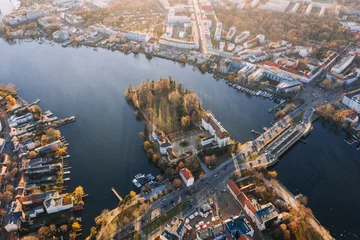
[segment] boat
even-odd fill
[[[140,173],[139,175],[138,173],[132,181],[135,186],[139,188],[148,183],[154,180],[156,178],[151,174],[146,174],[148,175],[142,174]]]
[[[54,114],[49,110],[48,110],[46,111],[41,115],[48,117],[49,117]]]

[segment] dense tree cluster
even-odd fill
[[[132,90],[131,87],[124,93],[127,100],[132,102],[135,108],[140,110],[147,120],[166,133],[174,132],[191,126],[191,123],[197,123],[201,117],[202,112],[201,105],[201,101],[195,93],[189,90],[184,89],[181,83],[178,84],[170,78],[168,79],[160,78],[158,82],[147,80],[141,83],[141,84],[136,90]]]
[[[286,13],[259,10],[250,8],[243,10],[236,10],[235,7],[230,10],[222,7],[216,9],[216,14],[219,20],[224,23],[225,30],[231,26],[235,26],[239,32],[249,30],[253,34],[264,34],[266,38],[273,41],[286,40],[295,44],[302,45],[307,45],[309,40],[319,41],[327,44],[331,43],[337,45],[344,45],[350,38],[349,32],[344,28],[339,25],[339,21],[334,17],[327,17],[319,18],[318,16],[310,15]]]

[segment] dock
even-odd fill
[[[257,135],[261,135],[261,133],[255,130],[251,130],[251,132],[257,134]]]
[[[120,201],[124,200],[122,198],[113,187],[111,189],[112,191],[119,200]]]

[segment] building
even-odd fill
[[[266,10],[282,12],[285,12],[286,10],[289,6],[291,2],[288,0],[270,0],[264,4],[261,4],[259,7],[259,9]]]
[[[25,124],[33,120],[33,115],[31,113],[27,113],[27,114],[17,117],[15,116],[17,115],[11,115],[8,119],[9,126],[12,128],[15,128]]]
[[[21,226],[21,225],[25,220],[25,215],[22,209],[22,207],[21,203],[17,200],[9,204],[8,208],[7,213],[3,219],[2,224],[6,230],[8,232],[12,232],[20,230]]]
[[[353,62],[356,55],[355,52],[349,52],[348,54],[337,63],[336,64],[327,75],[327,78],[342,85],[346,85],[350,84],[355,81],[360,77],[360,69],[356,68],[350,67]]]
[[[151,136],[154,142],[155,140],[159,145],[160,149],[160,153],[164,155],[168,155],[168,149],[171,149],[172,147],[172,146],[169,140],[164,134],[163,132],[159,130],[154,130]]]
[[[277,220],[279,214],[278,213],[275,208],[271,202],[261,205],[254,199],[249,199],[243,191],[239,189],[235,182],[230,179],[227,184],[227,187],[235,199],[242,207],[258,228],[258,229],[262,231],[271,226],[273,222]]]
[[[66,210],[73,208],[73,202],[72,198],[65,198],[62,196],[58,196],[60,197],[50,197],[44,200],[46,201],[43,202],[46,212],[49,214],[58,212]]]
[[[285,93],[296,92],[300,91],[301,89],[302,84],[298,81],[300,78],[299,76],[295,74],[295,72],[292,73],[283,69],[279,64],[265,62],[262,68],[260,68],[249,76],[249,80],[255,81],[259,81],[264,78],[267,78],[272,84],[272,85],[276,86],[276,91]]]
[[[358,122],[359,118],[358,114],[355,112],[353,112],[349,114],[342,119],[342,120],[347,122],[351,124],[352,125],[356,124]]]
[[[236,28],[234,26],[230,28],[226,36],[226,40],[229,41],[233,38],[236,32]]]
[[[27,11],[26,15],[29,21],[32,21],[44,16],[44,13],[41,11]]]
[[[220,41],[221,40],[222,32],[222,23],[218,22],[217,21],[216,28],[214,38],[216,41]]]
[[[55,151],[63,146],[62,145],[62,144],[60,140],[56,140],[58,141],[53,142],[41,147],[35,149],[36,152],[40,154],[45,154]]]
[[[235,38],[235,43],[238,44],[242,43],[243,42],[250,37],[250,33],[249,31],[245,31],[243,32]]]
[[[217,147],[223,147],[229,144],[230,139],[230,135],[221,124],[220,122],[216,120],[214,116],[210,113],[207,113],[202,119],[202,126],[205,130],[209,131],[212,136],[213,137],[206,138],[201,140],[201,146],[205,146],[214,142],[219,146]]]
[[[357,91],[355,92],[344,96],[342,100],[342,103],[351,109],[355,110],[359,115],[360,113],[360,91]]]
[[[134,41],[146,43],[153,37],[149,34],[139,32],[135,32],[127,31],[124,30],[119,33],[120,38],[121,37],[123,37],[129,40]]]
[[[187,230],[184,223],[184,220],[176,217],[177,218],[172,219],[171,223],[170,224],[166,224],[165,229],[161,235],[160,234],[160,239],[164,240],[183,239],[183,237]]]
[[[181,7],[176,8],[172,7],[174,8],[170,8],[168,12],[168,23],[170,24],[179,23],[183,23],[191,21],[191,18],[186,14],[182,14],[185,10],[185,8],[179,8]]]
[[[182,168],[180,171],[180,175],[182,179],[187,187],[192,186],[194,183],[194,178],[191,172],[188,168]]]
[[[265,41],[265,36],[261,34],[258,34],[256,37],[244,43],[243,47],[244,46],[245,49],[246,47],[246,49],[254,47],[260,44]]]
[[[253,236],[254,231],[250,224],[243,215],[236,215],[214,226],[208,227],[202,229],[197,232],[197,240],[203,240],[224,239],[245,239],[241,236]],[[244,238],[247,239],[249,238]]]
[[[353,52],[349,52],[348,54],[337,63],[336,64],[333,68],[332,66],[331,72],[338,74],[342,73],[353,61],[355,57],[355,53]]]

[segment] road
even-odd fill
[[[234,160],[239,161],[238,166],[240,170],[262,166],[268,166],[269,160],[265,155],[270,151],[275,151],[276,144],[272,141],[277,138],[278,145],[282,143],[289,145],[293,144],[298,138],[293,138],[286,142],[287,138],[283,138],[283,134],[290,134],[294,131],[303,131],[304,134],[311,124],[311,117],[316,107],[327,102],[334,102],[340,100],[342,89],[332,91],[330,93],[318,88],[312,88],[305,86],[302,94],[305,100],[304,104],[297,108],[291,113],[283,119],[275,124],[271,128],[249,144],[232,158],[222,164],[214,171],[207,171],[205,178],[196,180],[193,186],[175,191],[152,203],[150,209],[133,222],[112,234],[110,238],[118,238],[125,237],[133,231],[135,224],[137,229],[142,229],[154,219],[152,212],[157,209],[160,215],[169,210],[175,205],[183,201],[193,199],[194,209],[203,203],[212,194],[219,189],[223,189],[227,181],[232,175],[235,170]],[[303,123],[291,129],[289,129],[292,122],[292,118],[301,113],[304,112]],[[254,152],[258,152],[261,154],[255,160],[244,163],[243,160]],[[281,154],[284,152],[280,148],[277,153]],[[322,231],[319,227],[314,225],[315,229]],[[256,232],[256,236],[261,236],[261,232]],[[192,210],[190,205],[190,209],[185,209],[184,211]],[[275,159],[270,160],[275,161]]]

